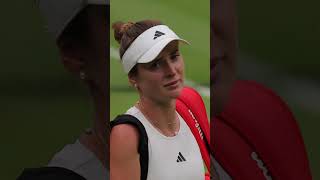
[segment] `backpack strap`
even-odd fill
[[[149,159],[148,154],[149,156],[148,149],[148,137],[145,129],[142,123],[135,117],[131,115],[125,114],[123,115],[118,115],[114,120],[110,122],[111,128],[112,128],[117,125],[122,124],[128,124],[132,125],[138,130],[140,137],[139,136],[138,152],[140,155],[141,179],[141,180],[145,180],[147,179],[148,169],[148,163]]]
[[[210,130],[209,123],[204,103],[201,97],[198,92],[193,89],[189,87],[185,87],[182,91],[176,102],[176,110],[185,121],[189,127],[195,138],[198,144],[203,159],[208,169],[210,169],[210,159],[209,152],[210,148],[209,144],[210,140]]]

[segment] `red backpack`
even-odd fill
[[[287,105],[272,91],[254,82],[246,81],[237,81],[234,86],[231,93],[230,100],[220,117],[216,117],[211,124],[211,129],[213,136],[213,144],[211,144],[215,158],[224,169],[233,179],[248,180],[268,180],[272,179],[289,180],[311,180],[312,178],[306,151],[302,137],[297,123]]]
[[[188,125],[196,140],[200,149],[201,154],[207,168],[210,169],[210,154],[209,156],[210,148],[210,128],[205,106],[203,101],[201,97],[198,92],[193,89],[189,87],[184,87],[180,95],[177,99],[176,104],[176,110],[185,121],[187,125]],[[207,172],[206,179],[210,179],[210,176]]]

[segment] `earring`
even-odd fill
[[[86,78],[86,74],[82,71],[80,71],[80,72],[79,76],[80,74],[80,79],[83,80],[87,79]]]
[[[138,88],[138,87],[137,83],[134,83],[134,86],[137,90]]]

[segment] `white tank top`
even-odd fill
[[[188,126],[179,114],[180,126],[179,131],[176,136],[172,137],[168,137],[160,133],[143,115],[138,108],[132,107],[125,113],[135,116],[142,123],[146,130],[148,138],[149,161],[148,166],[148,171],[147,180],[204,180],[204,176],[205,172],[204,166],[199,147],[191,131]]]

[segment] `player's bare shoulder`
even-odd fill
[[[121,124],[114,126],[111,131],[110,138],[110,148],[116,150],[115,154],[129,155],[127,156],[133,155],[138,153],[139,131],[132,125],[128,124]]]
[[[120,124],[113,127],[111,131],[110,138],[110,178],[116,180],[126,179],[130,173],[130,179],[136,180],[140,179],[139,153],[138,152],[139,133],[137,129],[133,126],[128,124]]]

